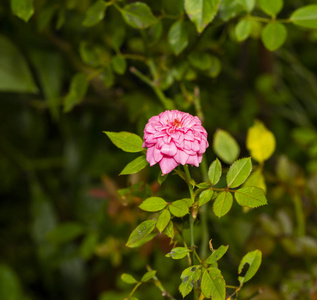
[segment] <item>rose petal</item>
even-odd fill
[[[175,161],[180,164],[185,165],[187,160],[189,156],[187,153],[179,149],[178,150],[174,157]]]
[[[169,144],[164,144],[161,149],[161,153],[166,155],[169,156],[174,156],[176,154],[177,150],[177,148],[173,142]]]
[[[188,159],[187,160],[186,164],[196,165],[194,166],[198,167],[199,165],[199,164],[198,160],[197,155],[190,155]]]
[[[154,151],[154,148],[156,147],[151,147],[147,149],[146,158],[147,161],[149,162],[150,166],[154,166],[152,165],[156,164],[156,162],[153,155]]]
[[[193,151],[198,152],[200,148],[200,146],[198,142],[196,141],[195,141],[191,143],[191,148]]]
[[[161,161],[159,163],[162,173],[163,174],[167,174],[171,172],[174,168],[178,166],[178,163],[173,159],[175,158],[167,157],[163,157]]]
[[[153,147],[154,149],[153,156],[155,161],[158,162],[163,158],[163,156],[160,150],[155,147]]]

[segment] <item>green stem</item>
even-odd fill
[[[188,167],[188,165],[184,165],[184,169],[186,177],[187,184],[189,189],[190,194],[193,204],[195,201],[194,197],[195,199],[193,188],[190,182],[192,181],[192,180]],[[192,213],[190,213],[189,220],[190,229],[190,233],[191,249],[194,250],[195,244],[194,237],[194,221],[195,221]],[[192,253],[192,264],[195,264],[195,256],[194,251]]]
[[[140,79],[152,88],[154,92],[157,96],[161,102],[165,109],[173,109],[174,107],[174,105],[172,101],[166,98],[162,90],[157,87],[152,80],[151,80],[134,67],[130,67],[130,72],[137,76]]]
[[[130,298],[141,284],[142,284],[142,282],[138,282],[134,287],[130,294],[129,294],[128,298],[125,299],[130,299]]]
[[[194,248],[195,246],[194,235],[194,219],[192,214],[191,213],[189,218],[190,230],[190,235],[191,243],[191,247],[192,251]],[[194,250],[192,253],[192,264],[195,264],[195,257]]]
[[[136,60],[142,61],[146,62],[147,60],[144,56],[136,54],[132,54],[124,53],[126,54],[121,54],[121,56],[127,59]]]
[[[256,21],[268,23],[271,22],[271,19],[260,17],[250,15],[249,18]]]
[[[194,91],[194,102],[196,113],[196,114],[201,121],[202,122],[204,121],[204,117],[201,106],[200,97],[200,90],[198,86],[195,86]]]
[[[303,209],[301,198],[296,192],[292,197],[295,209],[296,218],[297,222],[297,235],[300,236],[304,236],[306,231],[305,224],[305,218],[304,214]]]
[[[163,286],[159,279],[158,279],[156,275],[154,275],[153,278],[155,286],[161,291],[163,297],[168,298],[166,299],[177,300],[171,295],[170,295]],[[147,265],[146,267],[148,271],[152,271],[151,267]]]
[[[200,256],[203,260],[207,257],[208,243],[209,239],[208,220],[208,202],[207,204],[201,207],[200,210],[201,227],[202,235],[202,241],[200,251]],[[200,119],[202,123],[204,119],[204,115],[202,110],[200,98],[200,90],[198,86],[195,86],[194,91],[194,102],[196,113],[196,114]],[[204,155],[202,161],[200,164],[200,168],[202,176],[202,178],[204,182],[208,181],[208,170],[206,158]]]
[[[201,207],[200,210],[201,225],[202,235],[202,240],[200,252],[200,256],[203,260],[207,257],[208,249],[209,234],[208,225],[208,203],[207,203]],[[201,161],[200,167],[202,175],[203,181],[207,181],[208,180],[207,169],[207,162],[205,156],[203,156],[202,163]]]

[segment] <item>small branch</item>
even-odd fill
[[[161,102],[165,109],[174,109],[174,105],[172,101],[169,99],[167,99],[161,89],[160,89],[156,86],[152,80],[151,80],[146,76],[134,67],[130,67],[130,72],[137,76],[140,79],[152,88],[154,92],[157,96]]]
[[[159,279],[158,279],[156,275],[153,276],[154,283],[158,289],[162,292],[162,296],[168,299],[176,300],[171,294],[167,292],[165,288],[163,286]],[[152,271],[151,267],[148,264],[146,267],[148,271]]]
[[[247,17],[253,20],[266,23],[270,23],[272,21],[271,19],[255,16],[249,15],[251,16]]]
[[[123,300],[126,300],[130,299],[130,298],[141,284],[142,284],[142,282],[138,282],[134,287],[133,289],[130,293],[128,297]]]
[[[121,56],[124,58],[133,60],[137,60],[145,62],[147,61],[146,57],[142,56],[143,55],[132,54],[124,53],[126,54],[121,53]]]

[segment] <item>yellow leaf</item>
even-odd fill
[[[254,159],[261,163],[268,159],[273,153],[275,149],[275,138],[272,132],[267,129],[264,124],[260,121],[256,120],[253,126],[249,128],[247,136],[247,147],[253,159]]]

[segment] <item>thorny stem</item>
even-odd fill
[[[170,295],[163,286],[159,279],[158,279],[156,275],[154,275],[153,278],[155,286],[162,292],[162,296],[168,299],[177,300],[171,295]],[[151,267],[148,264],[147,267],[146,265],[147,271],[152,271]]]

